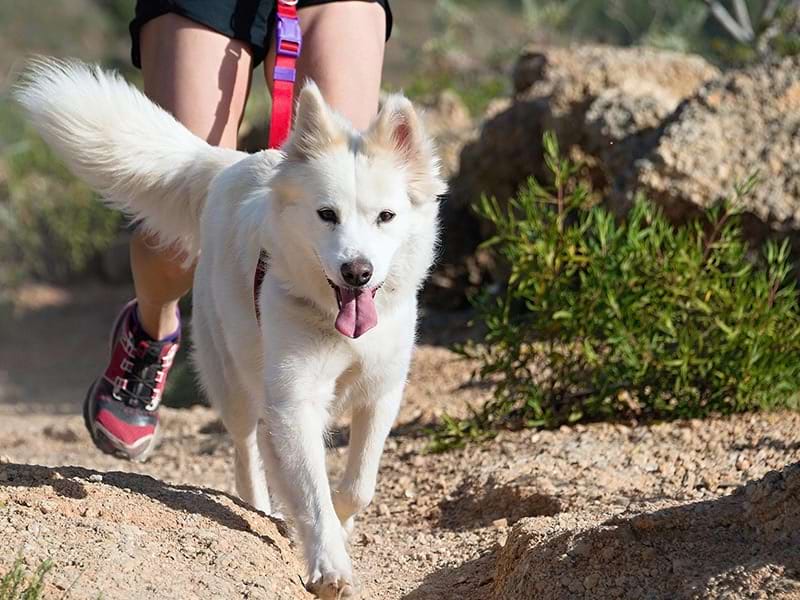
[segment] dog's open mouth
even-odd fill
[[[378,319],[374,298],[380,286],[372,288],[359,288],[341,287],[328,280],[335,293],[339,311],[335,323],[335,327],[341,334],[354,339],[359,337],[377,325]]]

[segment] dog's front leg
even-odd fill
[[[327,386],[304,378],[304,383],[284,377],[281,384],[268,385],[268,402],[266,414],[266,441],[263,445],[273,473],[279,475],[279,492],[296,522],[303,544],[309,572],[308,589],[322,598],[348,598],[355,594],[355,586],[350,559],[346,550],[345,538],[333,505],[326,468],[323,434],[327,419],[327,409],[333,399],[333,381]]]
[[[354,399],[347,465],[342,479],[334,493],[334,503],[338,517],[348,535],[353,532],[354,516],[364,509],[373,500],[380,460],[385,441],[395,420],[402,398],[404,386],[404,377],[396,382],[381,389],[374,390],[376,400],[365,397]]]

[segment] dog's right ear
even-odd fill
[[[314,158],[319,156],[333,145],[345,140],[339,128],[318,87],[313,81],[309,80],[304,86],[300,93],[297,106],[293,133],[286,148],[287,155],[289,159],[301,160]]]

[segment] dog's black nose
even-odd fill
[[[349,285],[355,287],[360,287],[366,285],[372,277],[373,270],[373,266],[368,259],[358,258],[350,262],[344,263],[341,267],[341,273],[345,282]]]

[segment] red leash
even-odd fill
[[[273,75],[272,109],[269,140],[269,148],[277,148],[281,146],[288,136],[291,126],[294,90],[294,85],[296,77],[296,63],[301,51],[302,37],[297,11],[297,0],[278,0],[277,7],[275,35],[276,41],[276,54]]]
[[[297,10],[297,0],[277,0],[275,35],[276,54],[273,73],[272,111],[271,115],[268,147],[272,149],[280,147],[288,137],[291,128],[294,94],[294,86],[296,78],[296,65],[302,46],[302,37]],[[267,254],[263,249],[259,257],[254,279],[254,297],[256,317],[260,321],[259,299],[260,289],[267,270]]]

